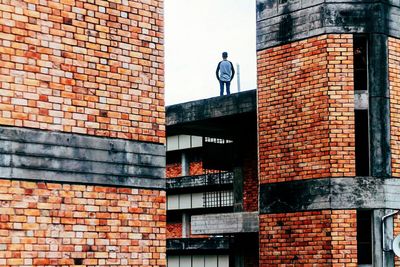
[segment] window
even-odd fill
[[[367,41],[367,37],[364,35],[355,35],[353,40],[354,48],[354,86],[356,91],[368,91],[368,72]]]
[[[357,242],[358,264],[360,266],[372,266],[372,212],[369,210],[357,210]]]
[[[356,168],[356,176],[369,176],[370,172],[369,151],[369,123],[368,100],[368,70],[367,35],[354,35],[353,42],[354,46],[353,50],[354,54],[354,92],[357,97],[354,98],[359,100],[359,106],[356,102],[355,119],[355,146]],[[363,98],[367,105],[361,104]]]

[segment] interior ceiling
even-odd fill
[[[257,124],[256,115],[255,111],[250,113],[246,113],[230,116],[215,118],[210,119],[179,124],[171,126],[167,126],[167,136],[183,134],[203,136],[225,138],[229,139],[233,139],[236,137],[253,132],[256,133]]]

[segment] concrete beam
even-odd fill
[[[222,117],[229,116],[252,112],[256,112],[256,90],[251,90],[233,94],[227,96],[222,96],[179,104],[167,106],[166,111],[167,116],[166,119],[166,123],[167,127],[179,124],[188,123]]]
[[[165,163],[165,145],[118,139],[97,137],[66,133],[0,126],[0,178],[9,179],[37,180],[51,182],[58,182],[92,184],[164,189],[165,185],[164,173]]]
[[[391,178],[363,177],[350,177],[346,178],[332,178],[314,179],[298,181],[267,184],[260,185],[260,214],[275,213],[281,213],[301,211],[328,209],[400,209],[400,179]]]
[[[259,221],[258,212],[238,212],[236,213],[210,214],[204,215],[196,215],[192,216],[191,221],[191,230],[192,234],[218,234],[239,233],[243,233],[258,232],[259,226]]]
[[[333,33],[378,33],[390,35],[399,38],[400,36],[400,3],[396,0],[390,0],[386,2],[382,2],[377,0],[373,1],[363,2],[352,0],[339,1],[335,0],[295,0],[291,1],[281,0],[257,0],[257,49],[261,50],[271,47],[290,42],[308,38],[319,35]]]

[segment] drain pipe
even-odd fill
[[[382,238],[382,266],[385,267],[385,252],[389,252],[392,251],[392,248],[387,249],[386,247],[385,249],[385,232],[386,228],[385,230],[385,220],[388,218],[393,216],[399,212],[399,210],[395,211],[383,216],[381,219]]]

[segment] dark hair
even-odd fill
[[[227,52],[223,52],[222,55],[223,58],[227,58],[228,57],[228,53]]]

